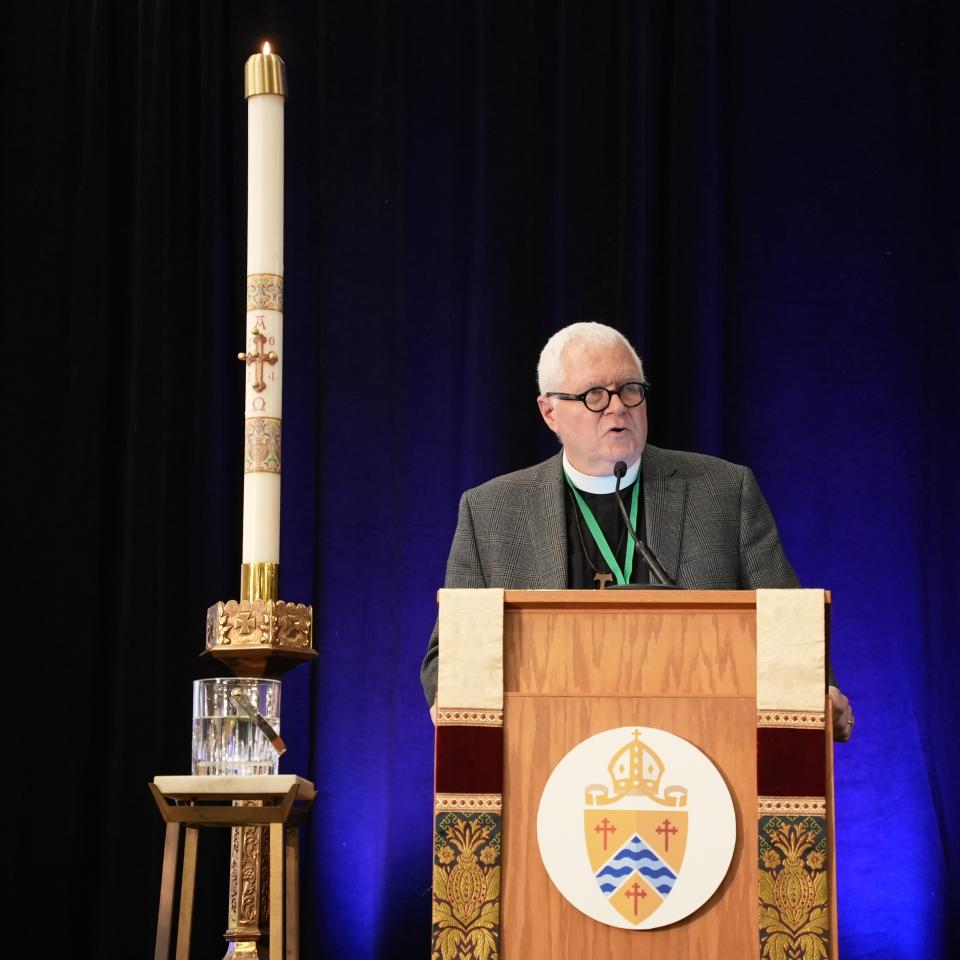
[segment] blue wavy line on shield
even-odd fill
[[[617,860],[630,859],[638,862],[641,860],[652,860],[656,863],[659,859],[653,851],[647,848],[637,851],[627,848],[623,848],[612,859]]]
[[[633,866],[627,866],[616,868],[608,864],[601,869],[596,875],[598,879],[602,877],[609,876],[615,877],[619,879],[634,872]]]
[[[648,867],[639,868],[639,873],[648,878],[655,879],[659,879],[665,876],[672,880],[676,880],[676,876],[668,867],[664,866],[659,869],[655,870]]]

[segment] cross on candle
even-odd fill
[[[671,825],[671,821],[668,819],[664,819],[662,826],[656,827],[656,832],[664,837],[664,846],[665,852],[669,852],[669,840],[671,834],[676,834],[678,831],[676,827]]]
[[[634,882],[633,886],[626,892],[625,896],[633,900],[633,912],[636,917],[638,914],[638,904],[641,899],[645,899],[647,895],[646,891],[642,888],[638,882]]]
[[[594,827],[595,832],[603,834],[603,848],[605,852],[607,850],[608,834],[616,833],[617,829],[616,826],[611,823],[605,816],[604,819]]]
[[[262,392],[267,386],[263,379],[263,368],[264,362],[274,366],[278,361],[278,356],[276,352],[264,353],[264,348],[267,342],[267,338],[258,327],[250,334],[256,346],[256,353],[250,354],[244,352],[238,353],[238,359],[245,362],[248,366],[252,363],[256,365],[255,375],[256,379],[252,386],[255,391]]]

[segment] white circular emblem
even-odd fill
[[[732,800],[720,772],[697,747],[670,732],[648,727],[620,727],[601,732],[579,743],[557,764],[544,786],[537,817],[538,842],[543,863],[554,885],[573,906],[599,922],[627,929],[650,929],[675,923],[698,909],[717,890],[729,867],[736,839],[736,820]]]

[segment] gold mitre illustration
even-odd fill
[[[629,741],[614,754],[607,767],[613,786],[613,794],[602,784],[590,784],[585,789],[585,802],[589,805],[609,805],[628,796],[644,796],[662,806],[681,807],[687,804],[687,787],[675,785],[665,787],[661,796],[660,784],[665,768],[663,761],[655,751],[641,740],[641,731],[636,728],[633,732],[633,739]]]

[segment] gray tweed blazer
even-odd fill
[[[647,444],[642,456],[645,532],[648,545],[676,584],[687,589],[748,589],[798,586],[797,577],[785,556],[774,520],[750,469],[709,456],[661,449]],[[560,453],[539,465],[499,477],[465,492],[460,499],[458,522],[446,568],[445,587],[452,588],[566,589],[567,585],[567,553],[564,484]],[[435,624],[421,669],[421,680],[428,703],[436,699],[438,630]]]

